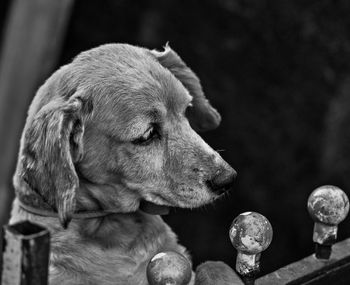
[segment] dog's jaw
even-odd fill
[[[77,210],[102,210],[115,213],[127,213],[136,212],[139,208],[140,203],[141,199],[139,195],[135,192],[130,191],[126,190],[124,186],[117,184],[97,184],[91,183],[84,181],[80,181],[80,185],[79,189],[77,193]]]
[[[154,215],[165,215],[169,214],[170,210],[171,209],[167,206],[159,205],[143,200],[140,203],[140,210],[146,213]]]

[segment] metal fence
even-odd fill
[[[242,280],[232,284],[257,284],[261,285],[284,284],[350,284],[350,238],[340,242],[336,243],[338,224],[346,218],[349,210],[349,200],[345,193],[340,189],[334,186],[322,186],[311,193],[307,205],[310,215],[315,222],[313,234],[313,240],[315,244],[315,253],[297,262],[290,264],[264,276],[258,278],[261,260],[261,253],[268,248],[272,240],[272,227],[268,220],[259,213],[251,212],[242,213],[234,219],[229,231],[229,236],[233,245],[237,250],[236,271]],[[9,226],[5,226],[3,230],[3,244],[1,268],[1,285],[43,285],[48,284],[48,271],[50,247],[50,234],[44,227],[25,221]],[[183,256],[175,252],[160,252],[149,261],[146,274],[150,285],[173,284],[187,285],[191,277],[191,269],[190,262]]]

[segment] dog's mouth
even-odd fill
[[[159,205],[153,203],[145,200],[142,200],[140,203],[139,209],[144,212],[148,214],[155,215],[165,215],[169,214],[170,210],[170,208],[169,206]]]
[[[220,196],[225,193],[232,189],[232,183],[225,185],[220,185],[218,186],[212,183],[213,182],[209,180],[205,182],[205,183],[208,189],[213,193],[218,196]]]

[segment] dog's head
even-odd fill
[[[206,130],[216,128],[220,122],[220,116],[205,98],[199,80],[174,51],[167,45],[162,53],[128,45],[111,44],[99,47],[80,54],[70,64],[63,67],[51,76],[39,90],[31,106],[22,138],[21,147],[17,170],[14,181],[17,187],[27,185],[59,212],[61,222],[65,224],[69,221],[78,203],[80,208],[100,208],[122,212],[136,211],[143,200],[159,205],[189,208],[197,207],[211,202],[231,186],[235,172],[194,130]]]

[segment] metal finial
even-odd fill
[[[347,195],[338,187],[329,185],[325,185],[316,189],[310,194],[307,205],[309,213],[315,223],[313,234],[313,240],[316,246],[315,254],[318,259],[329,259],[331,252],[331,247],[337,238],[338,224],[345,219],[349,211],[349,201]]]
[[[169,251],[167,252],[162,252],[157,254],[152,258],[147,267],[147,278],[150,285],[186,285],[190,283],[192,272],[190,263],[186,257],[176,252]]]
[[[230,228],[229,235],[233,246],[237,249],[238,253],[236,263],[236,270],[242,277],[243,281],[247,284],[253,284],[256,276],[260,269],[260,258],[261,252],[265,250],[271,243],[273,234],[272,227],[269,221],[261,214],[254,212],[245,212],[236,217],[232,223]]]

